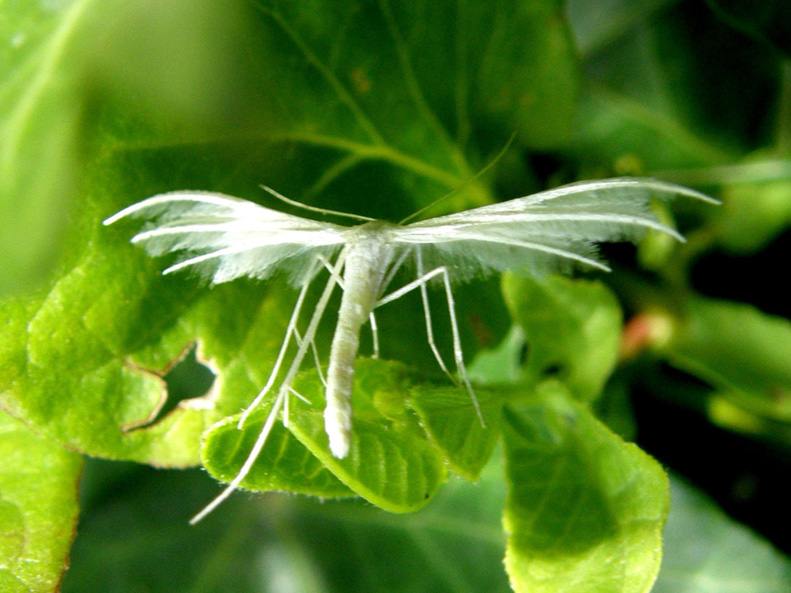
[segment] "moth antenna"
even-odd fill
[[[398,224],[403,225],[419,216],[437,204],[447,199],[482,176],[484,174],[501,159],[510,148],[516,136],[515,131],[500,151],[481,169],[474,175],[444,195],[401,220]]]
[[[276,198],[289,205],[305,210],[318,213],[325,215],[329,215],[347,218],[364,222],[371,222],[377,220],[373,218],[355,214],[336,211],[319,207],[308,205],[286,197],[275,190],[265,185],[260,185],[260,187]]]

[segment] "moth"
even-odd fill
[[[104,221],[105,226],[126,218],[145,218],[148,224],[131,239],[153,257],[176,251],[179,259],[162,273],[191,271],[217,285],[243,276],[265,280],[280,272],[300,291],[269,380],[241,416],[239,427],[273,387],[292,341],[298,347],[275,395],[272,410],[242,469],[220,496],[192,521],[201,519],[238,486],[250,470],[279,414],[288,423],[288,401],[295,377],[315,339],[317,329],[336,285],[343,291],[326,374],[325,427],[332,455],[342,460],[349,454],[352,428],[351,393],[361,328],[369,320],[373,329],[375,357],[379,350],[374,310],[416,289],[421,293],[428,343],[442,371],[467,389],[482,423],[480,411],[464,363],[452,285],[506,270],[521,272],[568,271],[574,266],[609,271],[597,255],[596,244],[607,241],[638,240],[650,229],[684,241],[679,232],[659,222],[651,207],[651,198],[666,199],[680,195],[715,203],[710,197],[682,186],[651,179],[617,178],[572,184],[512,200],[402,225],[302,206],[306,209],[356,218],[360,224],[347,226],[291,215],[232,196],[198,191],[180,191],[158,195],[127,207]],[[450,322],[453,353],[458,379],[452,375],[435,345],[427,286],[432,280],[443,286]],[[298,323],[309,285],[324,271],[329,276],[304,332],[299,332]],[[385,295],[397,272],[406,266],[414,270],[414,280]],[[294,202],[265,187],[285,202]]]

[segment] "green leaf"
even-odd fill
[[[302,374],[293,386],[307,402],[293,397],[289,407],[288,428],[275,424],[264,448],[241,487],[253,490],[286,490],[328,498],[358,495],[391,512],[411,512],[426,504],[447,477],[442,456],[420,427],[406,406],[409,382],[405,366],[372,359],[357,359],[353,399],[354,416],[349,456],[340,461],[330,454],[324,423],[324,387],[315,372]],[[238,416],[227,418],[207,431],[202,451],[204,466],[218,479],[228,482],[234,478],[244,463],[271,409],[271,401],[252,413],[241,431],[237,428]],[[490,457],[497,436],[495,432],[483,463]],[[473,441],[470,446],[487,447],[489,443],[477,433],[483,444]],[[471,407],[468,393],[467,398],[463,406]]]
[[[13,414],[31,423],[50,436],[86,453],[112,458],[129,459],[169,466],[198,464],[200,434],[213,423],[247,405],[264,382],[283,336],[294,295],[286,292],[268,299],[257,284],[243,282],[219,288],[196,297],[196,284],[159,276],[155,271],[119,275],[115,265],[137,266],[144,257],[130,248],[119,253],[126,261],[95,256],[86,259],[56,285],[45,298],[30,305],[9,303],[6,308],[11,316],[2,351],[6,390],[0,393],[0,400]],[[197,342],[199,356],[219,377],[208,394],[196,393],[182,402],[170,402],[172,410],[160,416],[157,411],[169,396],[166,380],[168,371]],[[32,313],[28,324],[17,313]]]
[[[68,553],[75,531],[78,512],[77,499],[77,485],[82,469],[82,457],[32,433],[21,423],[0,409],[0,493],[0,590],[10,593],[43,593],[57,590],[63,573],[68,565]]]
[[[577,68],[556,2],[547,0],[505,19],[482,6],[466,5],[451,13],[437,3],[394,5],[372,3],[348,11],[336,2],[316,2],[308,9],[286,2],[206,3],[195,13],[174,7],[160,7],[139,15],[119,2],[63,5],[53,9],[53,23],[78,27],[82,44],[92,50],[100,34],[102,51],[85,51],[74,64],[75,73],[90,70],[92,97],[86,176],[81,177],[82,217],[73,227],[61,277],[34,304],[21,306],[1,364],[14,360],[15,376],[2,388],[2,404],[44,433],[88,454],[174,466],[197,463],[199,435],[220,418],[238,412],[265,381],[284,326],[282,314],[294,297],[282,283],[269,290],[251,282],[205,291],[187,279],[157,277],[166,262],[149,260],[127,243],[135,228],[131,225],[100,229],[99,222],[121,206],[167,189],[196,188],[261,198],[257,185],[263,181],[294,197],[343,210],[370,209],[374,214],[398,218],[469,180],[492,151],[500,149],[513,129],[527,139],[545,134],[537,129],[551,118],[570,119],[573,106],[560,87],[550,92],[537,87],[552,82],[545,76],[517,81],[502,68],[521,71],[538,56],[553,56],[534,66],[573,82]],[[216,389],[206,398],[194,398],[178,405],[164,389],[163,375],[195,344],[199,357],[217,373]],[[434,365],[422,332],[408,330],[424,322],[418,301],[383,308],[381,325],[385,331],[389,318],[413,340],[398,340],[397,353],[416,366]],[[496,340],[504,319],[483,306],[484,316],[460,320],[462,337]],[[447,209],[476,205],[492,200],[488,184],[476,179],[444,204]],[[485,49],[508,46],[511,58],[497,62],[497,73],[484,69]],[[76,93],[86,85],[77,73],[62,82]],[[507,86],[507,101],[493,106],[495,87]],[[523,36],[525,18],[547,35]],[[44,81],[53,74],[38,62],[32,68]],[[523,110],[525,97],[538,100],[528,117]],[[202,97],[199,109],[188,109],[194,96]],[[465,350],[470,357],[477,346],[465,339]],[[236,386],[246,372],[256,381]],[[325,329],[317,341],[321,349],[327,345]],[[343,14],[342,34],[334,17]],[[459,27],[447,27],[450,13]],[[174,410],[158,416],[162,404]],[[478,143],[479,128],[488,140]]]
[[[85,280],[86,267],[95,280],[103,275],[89,262],[63,278],[36,309],[26,326],[14,323],[15,334],[8,333],[9,346],[3,354],[16,361],[16,376],[0,395],[0,401],[18,417],[24,418],[50,436],[86,453],[110,457],[157,461],[168,466],[195,463],[199,436],[205,426],[204,411],[182,407],[152,428],[130,431],[123,429],[144,422],[157,409],[166,393],[164,375],[167,365],[149,367],[144,371],[129,359],[146,342],[160,341],[163,358],[168,355],[173,363],[190,343],[178,330],[167,333],[165,325],[156,321],[157,313],[173,314],[166,310],[179,302],[178,293],[157,302],[149,312],[152,321],[145,330],[140,323],[146,316],[148,294],[126,300],[127,307],[119,312],[114,300],[127,289],[132,293],[140,284],[140,277],[115,274],[115,280],[102,285]],[[106,279],[112,274],[108,267]],[[171,438],[162,440],[163,433]]]
[[[754,429],[761,429],[761,423],[756,424],[755,417],[787,423],[791,417],[791,368],[788,363],[791,358],[791,322],[786,319],[765,314],[752,306],[738,303],[699,298],[689,302],[684,321],[676,330],[674,338],[668,345],[667,356],[672,364],[706,381],[717,390],[717,394],[755,419],[748,423]],[[737,428],[744,428],[743,418],[734,422]]]
[[[655,17],[674,0],[645,0],[639,3],[635,3],[628,0],[613,0],[606,5],[592,0],[572,0],[566,3],[569,21],[578,48],[584,58],[602,51],[607,45],[631,34],[644,23]]]
[[[234,496],[198,526],[188,527],[187,520],[216,490],[203,471],[161,471],[125,464],[89,461],[86,471],[85,505],[78,536],[63,584],[64,593],[98,589],[106,593],[120,593],[136,587],[155,593],[172,591],[174,581],[183,590],[254,592],[271,589],[279,577],[288,577],[298,591],[490,591],[499,593],[510,590],[500,567],[505,540],[500,525],[505,496],[501,459],[498,455],[483,472],[477,485],[451,478],[427,507],[411,515],[394,516],[360,501],[327,501],[278,495]],[[652,593],[717,593],[748,580],[748,591],[780,593],[788,589],[788,562],[762,540],[724,516],[711,502],[676,478],[671,480],[673,503],[664,533],[665,542],[662,567]]]
[[[791,186],[787,178],[731,184],[726,185],[722,195],[723,205],[718,209],[715,219],[715,230],[719,244],[729,252],[737,254],[751,254],[759,251],[791,224]],[[760,166],[766,155],[760,153],[753,156],[744,163],[746,169],[752,163],[756,163]]]
[[[280,423],[276,423],[271,430],[265,446],[247,477],[240,484],[241,488],[257,491],[279,490],[307,494],[323,498],[347,497],[354,496],[354,492],[337,479],[327,468]],[[243,431],[238,428],[240,415],[228,417],[211,427],[205,434],[201,453],[203,464],[212,476],[221,481],[227,483],[233,480],[247,458],[271,409],[271,401],[248,416]]]
[[[423,510],[407,515],[393,515],[359,499],[340,501],[272,494],[252,496],[247,493],[233,496],[197,526],[188,526],[187,521],[216,491],[216,485],[202,470],[163,471],[141,466],[92,460],[87,465],[84,504],[79,533],[63,583],[63,593],[81,593],[86,590],[118,593],[141,590],[157,593],[184,591],[251,593],[288,590],[310,593],[326,593],[443,591],[458,592],[484,590],[499,593],[511,591],[501,564],[505,541],[500,524],[505,492],[499,457],[484,470],[477,485],[460,479],[451,479]]]
[[[662,568],[652,593],[718,593],[724,591],[754,591],[764,593],[781,593],[791,589],[791,561],[750,530],[727,517],[710,499],[682,480],[671,476],[671,495],[673,501],[664,534],[665,550]]]
[[[13,7],[4,6],[0,27],[0,127],[0,212],[0,261],[4,261],[4,272],[0,276],[0,295],[19,292],[39,284],[46,273],[50,271],[62,243],[54,238],[62,238],[67,220],[63,213],[70,208],[74,190],[72,180],[78,163],[79,99],[74,83],[78,79],[79,63],[75,46],[81,18],[87,2],[66,2],[58,12],[37,3],[15,3]],[[57,72],[59,83],[52,75]]]
[[[555,149],[566,145],[571,134],[579,87],[579,73],[577,68],[575,51],[565,18],[560,17],[565,5],[561,0],[516,2],[501,0],[497,2],[478,3],[477,25],[482,26],[478,31],[501,29],[506,22],[520,31],[520,36],[493,35],[481,60],[477,83],[483,112],[497,120],[504,121],[510,119],[520,132],[520,139],[533,149]],[[516,66],[520,76],[512,76]]]
[[[230,118],[221,116],[226,90],[238,78],[227,65],[234,60],[226,39],[241,38],[238,7],[216,0],[192,6],[180,2],[157,5],[156,10],[130,11],[122,1],[91,2],[68,0],[55,3],[4,3],[0,31],[0,208],[0,259],[6,263],[0,279],[0,295],[21,293],[42,287],[61,259],[64,245],[82,247],[85,238],[76,238],[69,224],[82,213],[85,175],[95,164],[94,144],[104,144],[111,135],[135,129],[138,140],[148,136],[146,127],[194,136],[205,133],[209,122],[220,126]],[[108,126],[100,116],[114,101],[123,104]]]
[[[791,55],[791,13],[791,9],[788,4],[782,0],[768,0],[757,6],[735,0],[708,0],[707,3],[718,17],[731,26],[759,42],[773,46],[787,55]]]
[[[509,490],[504,519],[508,539],[506,566],[514,591],[537,593],[561,591],[587,593],[647,593],[656,577],[661,560],[661,534],[669,506],[667,478],[658,463],[632,444],[625,443],[594,418],[585,406],[572,400],[558,383],[548,383],[541,387],[538,401],[506,407],[504,427],[507,477]]]
[[[610,290],[602,283],[556,276],[537,279],[508,276],[504,281],[504,291],[515,322],[523,329],[529,348],[525,372],[530,382],[535,383],[551,377],[559,378],[580,400],[590,401],[599,394],[615,366],[620,344],[622,315],[619,303]]]
[[[451,479],[426,508],[407,516],[398,517],[348,501],[327,504],[320,509],[305,502],[296,518],[299,529],[298,541],[304,548],[305,555],[313,560],[329,591],[356,592],[381,591],[410,593],[416,591],[486,591],[504,593],[511,591],[502,568],[504,541],[500,518],[505,495],[499,458],[483,471],[477,484],[458,479]]]
[[[774,58],[721,27],[705,10],[703,15],[693,7],[676,8],[676,3],[665,0],[647,0],[639,3],[617,0],[603,4],[594,0],[576,0],[569,5],[570,22],[582,54],[586,75],[570,149],[595,173],[603,168],[621,174],[654,174],[671,177],[692,167],[707,167],[730,164],[744,153],[744,137],[750,137],[756,118],[755,105],[766,100],[765,89],[775,85]],[[726,132],[721,125],[723,121],[731,121]],[[717,52],[719,59],[711,61],[712,52]],[[692,28],[687,25],[693,20],[700,25]]]
[[[595,86],[584,97],[578,110],[579,125],[575,127],[575,133],[571,143],[580,154],[588,159],[594,158],[621,173],[633,174],[648,171],[719,164],[733,160],[733,156],[691,131],[686,123],[633,97],[604,86]]]
[[[289,429],[320,462],[349,488],[370,502],[388,511],[399,513],[414,511],[426,504],[446,479],[447,475],[442,458],[405,405],[409,394],[405,370],[402,365],[371,359],[358,359],[356,363],[355,382],[352,400],[354,416],[349,455],[340,460],[331,455],[324,424],[324,386],[315,375],[309,379],[304,375],[294,388],[310,402],[295,399],[289,413]]]
[[[488,389],[476,389],[475,394],[481,413],[483,424],[477,414],[470,395],[466,390],[452,387],[438,387],[426,383],[415,385],[410,391],[410,407],[416,411],[423,427],[451,470],[472,481],[477,480],[480,473],[489,460],[500,437],[500,431],[504,398],[502,393]]]

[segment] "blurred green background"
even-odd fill
[[[470,12],[483,16],[470,35],[496,35],[514,4],[530,11],[551,10],[561,38],[570,33],[574,55],[556,54],[524,76],[552,93],[517,111],[518,125],[532,131],[519,137],[491,184],[499,200],[564,182],[609,175],[650,175],[696,187],[724,201],[713,213],[680,206],[677,222],[690,233],[688,248],[670,263],[661,244],[640,251],[643,267],[660,269],[666,283],[697,295],[689,326],[668,329],[683,335],[669,348],[663,341],[662,311],[674,311],[674,290],[657,292],[617,246],[604,251],[617,265],[610,281],[626,309],[629,336],[647,336],[614,375],[600,413],[677,475],[663,570],[654,591],[720,591],[748,571],[761,592],[788,581],[788,474],[791,466],[791,300],[784,283],[791,237],[791,5],[783,0],[756,3],[733,0],[571,0],[565,3],[470,2]],[[395,177],[378,164],[337,161],[329,149],[277,139],[286,127],[308,134],[325,126],[352,143],[359,125],[302,90],[315,84],[299,65],[284,60],[278,67],[295,69],[286,76],[273,76],[262,58],[281,40],[262,36],[268,2],[203,1],[0,2],[0,297],[36,300],[97,240],[100,220],[112,213],[109,202],[90,200],[97,186],[128,189],[138,180],[148,194],[114,196],[115,208],[185,183],[209,179],[224,192],[250,196],[260,182],[307,201],[321,194],[322,206],[397,219],[445,192],[449,180],[416,174]],[[239,496],[197,528],[186,528],[186,520],[216,492],[216,484],[201,471],[168,472],[125,463],[88,460],[82,485],[82,516],[63,591],[294,591],[357,590],[420,591],[509,590],[501,565],[503,538],[499,524],[505,491],[496,458],[477,486],[454,480],[428,509],[402,521],[357,502],[322,502],[285,495]],[[471,163],[482,167],[512,133],[494,107],[479,116],[476,129],[456,128],[454,138]],[[301,5],[301,33],[330,29],[341,37],[351,21],[387,4],[344,2],[323,12]],[[423,71],[436,72],[428,100],[451,102],[445,66],[429,49],[412,57]],[[369,95],[380,116],[399,112],[400,85]],[[360,56],[379,51],[381,40],[354,33]],[[351,73],[347,85],[364,95],[370,82],[362,71]],[[425,145],[418,129],[398,131],[405,146]],[[206,373],[194,366],[182,380],[187,397],[201,392],[190,372]],[[472,56],[471,60],[498,76],[498,58]],[[458,197],[454,207],[470,207],[483,198],[471,191]],[[446,158],[439,148],[424,160],[440,171]],[[442,20],[428,10],[425,26],[442,33]],[[709,589],[694,583],[700,571],[714,581]],[[508,104],[509,97],[488,97],[486,105]],[[730,520],[701,495],[705,491],[722,507]],[[460,514],[470,518],[463,531],[453,522]]]

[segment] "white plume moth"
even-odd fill
[[[577,183],[512,200],[408,224],[395,224],[349,215],[365,222],[351,227],[312,220],[266,208],[242,199],[209,192],[181,191],[154,196],[124,209],[103,222],[108,225],[126,217],[147,218],[149,224],[131,240],[153,256],[180,251],[181,258],[162,273],[192,270],[217,285],[242,276],[264,279],[283,271],[299,292],[280,351],[267,383],[240,418],[239,427],[273,387],[292,339],[298,348],[275,396],[273,407],[254,446],[237,475],[214,501],[192,520],[199,521],[235,490],[250,470],[281,411],[284,424],[288,423],[288,400],[297,373],[314,341],[317,329],[336,284],[344,290],[329,356],[326,384],[325,428],[333,456],[344,459],[350,450],[352,423],[351,394],[361,326],[370,319],[374,335],[374,356],[378,355],[378,340],[373,310],[413,290],[420,290],[429,344],[441,369],[455,381],[435,346],[426,284],[433,279],[443,282],[448,308],[456,369],[483,422],[464,364],[451,284],[497,272],[545,269],[565,271],[574,265],[609,270],[596,256],[595,243],[616,240],[636,240],[648,230],[661,231],[683,242],[680,233],[658,221],[651,209],[650,199],[683,195],[714,203],[713,199],[685,187],[650,179],[617,178]],[[298,322],[309,284],[325,269],[330,274],[304,333],[298,332]],[[413,265],[417,278],[387,295],[383,294],[398,270],[406,264]]]

